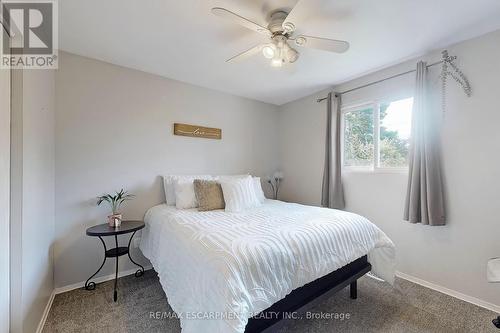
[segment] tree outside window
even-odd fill
[[[386,103],[373,103],[372,105],[350,110],[344,112],[344,140],[343,159],[345,167],[380,169],[397,169],[406,168],[408,164],[409,149],[411,128],[411,115],[413,103],[413,98],[410,98]]]

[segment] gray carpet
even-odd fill
[[[368,277],[363,277],[358,284],[358,300],[350,300],[347,288],[323,302],[311,310],[311,314],[318,315],[322,312],[328,314],[349,314],[349,319],[298,319],[288,322],[279,332],[399,332],[500,332],[492,326],[491,321],[497,314],[489,311],[401,279],[397,280],[394,288]],[[151,312],[172,312],[155,272],[151,269],[142,277],[127,276],[119,279],[119,298],[117,304],[112,301],[113,282],[109,281],[98,285],[95,291],[76,290],[56,295],[43,332],[180,332],[179,322],[176,318],[151,319]]]

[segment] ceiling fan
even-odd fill
[[[270,42],[260,44],[234,56],[225,62],[232,62],[241,61],[260,53],[266,58],[271,60],[271,65],[275,67],[280,67],[287,63],[293,63],[297,61],[299,57],[299,52],[290,45],[293,42],[296,46],[323,50],[331,52],[340,53],[346,52],[349,48],[349,43],[345,41],[303,35],[293,36],[296,29],[295,23],[290,20],[297,15],[296,11],[300,8],[297,4],[290,12],[283,10],[277,10],[271,13],[269,22],[267,27],[262,26],[225,8],[216,7],[211,10],[214,15],[230,20],[235,23],[268,37]]]

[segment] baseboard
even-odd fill
[[[396,272],[396,276],[403,279],[442,293],[461,300],[500,314],[500,306],[476,298],[438,285],[413,276],[400,272]],[[55,295],[84,287],[85,281],[61,287],[55,288],[50,297],[38,327],[36,333],[41,333],[53,302]],[[93,279],[96,284],[115,279],[114,274],[104,276]],[[125,271],[119,272],[118,277],[121,277],[131,275],[135,273],[137,269],[132,269]],[[149,265],[144,267],[145,270],[153,269],[151,265]]]
[[[452,290],[430,282],[424,280],[401,272],[395,272],[398,277],[431,289],[461,300],[475,305],[500,314],[500,306],[493,304],[471,296]]]
[[[61,287],[55,288],[54,292],[57,294],[63,293],[69,291],[81,288],[83,288],[85,284],[85,280],[77,283]],[[115,275],[114,273],[109,275],[98,277],[92,279],[96,284],[115,279]],[[136,268],[128,270],[119,272],[118,274],[118,278],[134,274],[137,270],[137,268]],[[144,266],[144,270],[147,270],[152,269],[152,265],[146,265],[148,266]]]
[[[45,308],[41,319],[37,328],[36,333],[41,333],[45,324],[47,318],[51,308],[55,295],[55,289],[51,294]]]
[[[77,283],[57,288],[54,289],[51,294],[48,302],[45,308],[41,319],[37,328],[36,333],[41,333],[42,331],[51,308],[54,299],[56,294],[58,294],[77,289],[81,288],[85,285],[85,281]],[[109,275],[100,277],[93,279],[96,284],[107,281],[115,279],[115,274],[111,274]],[[125,276],[131,275],[135,273],[138,269],[130,269],[130,270],[119,272],[118,275],[119,278]],[[144,266],[144,270],[152,269],[151,265]]]

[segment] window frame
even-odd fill
[[[341,163],[342,171],[349,173],[386,173],[407,174],[409,170],[409,166],[403,167],[384,167],[380,166],[380,106],[385,103],[390,103],[408,98],[413,98],[413,96],[403,98],[399,98],[395,100],[389,98],[379,99],[375,99],[367,102],[347,104],[347,105],[341,107],[341,122],[340,126],[341,138]],[[367,108],[373,109],[373,117],[374,123],[373,130],[374,146],[373,161],[370,166],[346,166],[344,162],[345,146],[345,113],[360,111]]]

